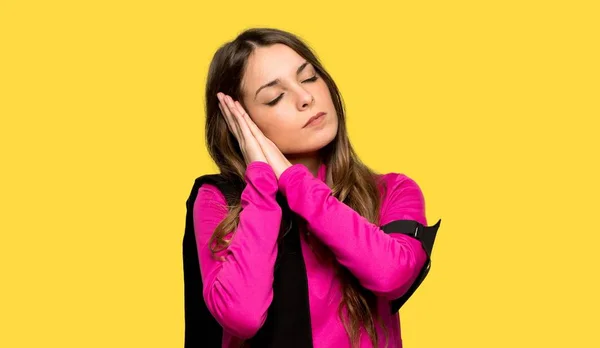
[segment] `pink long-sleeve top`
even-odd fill
[[[324,164],[320,165],[317,178],[303,164],[295,164],[284,171],[278,181],[271,166],[264,162],[251,162],[245,172],[246,185],[241,195],[242,209],[238,228],[226,237],[232,239],[227,249],[216,254],[224,260],[213,259],[208,242],[215,228],[226,216],[225,198],[215,186],[206,183],[200,187],[193,211],[194,223],[203,287],[203,296],[210,312],[223,328],[223,347],[236,347],[243,340],[254,336],[266,320],[267,311],[273,297],[274,264],[277,256],[277,241],[282,212],[276,200],[278,189],[286,197],[291,210],[304,219],[309,232],[332,251],[339,263],[349,269],[364,287],[378,295],[379,312],[388,331],[388,347],[402,348],[402,341],[399,315],[390,313],[389,301],[399,297],[406,292],[426,262],[426,254],[418,240],[400,233],[386,234],[377,226],[331,195],[331,190],[325,182],[326,168]],[[342,299],[341,284],[331,263],[318,257],[302,237],[301,245],[307,273],[312,333],[314,347],[350,347],[350,341],[338,314],[338,307]],[[426,225],[424,197],[417,183],[402,173],[387,173],[378,177],[387,184],[388,190],[382,190],[381,226],[399,219],[411,219]],[[364,328],[360,337],[360,347],[373,347]],[[377,327],[382,347],[385,341],[382,328]]]

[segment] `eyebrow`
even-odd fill
[[[280,79],[278,78],[262,86],[256,91],[254,99],[256,100],[256,97],[260,91],[264,88],[269,87],[271,87],[280,83]],[[300,74],[303,70],[309,63],[310,62],[306,61],[301,65],[299,66],[296,72],[296,75]]]

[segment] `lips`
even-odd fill
[[[310,118],[303,127],[303,128],[307,126],[312,122],[318,118],[321,117],[327,113],[324,112],[320,112]]]

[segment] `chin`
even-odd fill
[[[314,134],[314,136],[306,137],[297,141],[298,142],[289,143],[289,146],[285,149],[288,151],[282,151],[283,153],[288,154],[297,154],[310,153],[315,152],[320,150],[332,142],[335,137],[337,133],[337,128],[334,128],[325,132]]]

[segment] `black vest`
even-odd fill
[[[306,271],[301,249],[299,227],[300,218],[290,210],[285,197],[278,191],[277,200],[282,209],[282,221],[274,272],[273,297],[268,313],[266,321],[254,337],[247,341],[247,345],[251,347],[294,348],[312,348],[312,340]],[[185,348],[205,347],[210,348],[221,348],[223,329],[209,312],[203,297],[201,276],[193,222],[193,208],[200,186],[205,183],[209,183],[217,187],[223,194],[230,205],[238,202],[245,183],[227,179],[217,174],[202,175],[196,179],[186,204],[186,220],[183,241],[184,292],[185,308]],[[397,220],[380,227],[386,233],[404,233],[419,240],[427,254],[427,260],[416,280],[403,296],[391,302],[390,309],[392,313],[396,313],[420,285],[428,273],[431,265],[431,252],[441,220],[432,226],[425,226],[413,220]]]

